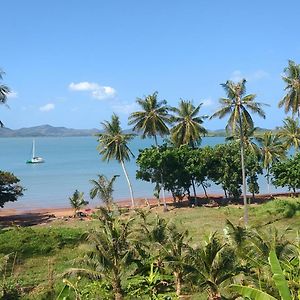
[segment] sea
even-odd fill
[[[90,179],[97,179],[97,174],[103,174],[109,178],[115,175],[121,175],[115,180],[113,198],[117,201],[129,199],[130,196],[126,180],[120,164],[114,160],[107,162],[102,161],[101,157],[97,151],[97,139],[92,136],[87,137],[39,137],[35,138],[36,155],[44,158],[46,162],[39,164],[26,164],[26,161],[31,158],[32,145],[33,139],[28,137],[4,138],[0,138],[0,169],[12,172],[20,179],[20,184],[26,188],[23,196],[18,199],[18,201],[5,204],[5,208],[11,208],[24,210],[53,207],[56,208],[69,207],[69,197],[77,190],[84,192],[85,198],[92,206],[99,205],[99,200],[93,200],[89,199],[89,192],[92,187]],[[134,196],[140,198],[148,198],[153,197],[153,184],[136,179],[135,176],[137,168],[136,159],[140,150],[151,146],[155,142],[151,139],[143,139],[137,137],[128,145],[136,157],[125,163],[133,186]],[[214,145],[224,143],[225,137],[204,137],[201,146]],[[261,192],[267,192],[265,176],[260,176],[259,180],[260,184]],[[220,187],[212,184],[208,191],[210,193],[223,193]],[[203,194],[203,190],[199,188],[196,193]]]

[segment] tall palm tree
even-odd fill
[[[300,133],[299,120],[288,117],[283,121],[284,125],[283,126],[278,133],[279,137],[283,139],[285,149],[288,150],[292,147],[294,147],[296,153],[299,150],[300,146]]]
[[[246,183],[245,168],[244,155],[245,151],[244,136],[244,129],[246,125],[248,129],[249,128],[253,128],[254,126],[252,118],[248,110],[252,112],[257,114],[265,119],[265,114],[262,108],[262,104],[255,102],[256,94],[250,94],[246,95],[246,80],[244,79],[237,83],[234,83],[232,80],[220,85],[224,88],[227,98],[221,98],[219,101],[222,107],[209,118],[217,117],[222,118],[229,114],[230,114],[228,122],[226,128],[227,131],[234,133],[239,129],[240,140],[241,154],[242,177],[243,183],[244,216],[244,221],[246,225],[248,222],[248,213],[246,191]]]
[[[202,103],[195,107],[191,101],[181,99],[178,108],[174,107],[173,106],[172,110],[175,114],[172,118],[174,124],[175,124],[171,130],[171,139],[176,146],[184,145],[188,145],[193,148],[194,148],[201,143],[201,136],[204,136],[208,131],[202,126],[204,119],[208,116],[199,116],[199,112],[201,108]],[[195,181],[192,178],[192,185],[195,199],[196,197]]]
[[[294,61],[290,60],[288,61],[288,65],[289,66],[284,69],[285,74],[282,78],[286,85],[285,89],[287,93],[279,103],[278,106],[280,107],[284,106],[285,113],[289,113],[287,112],[291,111],[293,115],[296,114],[299,116],[300,110],[300,65],[296,64]]]
[[[0,104],[6,104],[7,100],[7,97],[10,92],[10,90],[8,86],[1,84],[0,85]],[[5,73],[0,69],[0,80],[2,80]],[[0,119],[0,127],[3,127],[4,125],[2,121]]]
[[[114,182],[119,175],[114,175],[110,180],[104,175],[98,175],[98,180],[90,180],[90,183],[94,185],[90,191],[90,195],[91,199],[93,199],[97,196],[101,199],[108,209],[110,209],[113,203],[113,199],[112,195],[113,191],[113,186]]]
[[[273,135],[271,131],[269,131],[262,134],[264,135],[256,138],[256,139],[260,148],[261,154],[261,158],[263,167],[266,171],[266,175],[268,187],[268,193],[270,193],[270,169],[273,163],[277,162],[285,156],[285,152],[284,147],[280,138],[278,134]]]
[[[183,145],[188,145],[194,148],[197,145],[201,142],[201,136],[205,135],[208,131],[202,126],[204,119],[207,117],[204,115],[199,117],[199,113],[202,103],[195,107],[191,101],[181,99],[178,108],[175,107],[171,109],[175,114],[172,119],[175,124],[171,130],[171,138],[174,143],[178,146]]]
[[[170,116],[168,112],[169,108],[166,100],[158,101],[157,96],[159,92],[155,92],[147,96],[143,99],[138,97],[136,101],[142,110],[137,112],[133,112],[129,117],[129,125],[134,125],[133,130],[138,132],[142,132],[142,138],[150,137],[154,138],[156,147],[158,147],[158,143],[157,138],[158,135],[162,137],[169,134],[169,129],[167,125],[171,124]],[[163,194],[164,209],[167,210],[164,191],[164,187],[162,175],[161,176],[161,182]]]
[[[129,188],[132,205],[133,208],[135,206],[132,187],[124,162],[130,160],[130,156],[134,157],[133,153],[128,146],[128,142],[134,138],[135,134],[127,134],[123,132],[120,123],[119,117],[115,114],[113,114],[110,121],[105,121],[101,123],[103,129],[103,133],[97,134],[99,144],[97,148],[99,152],[102,156],[102,161],[109,161],[113,159],[117,160],[121,165],[125,175]]]
[[[152,94],[147,96],[143,99],[141,98],[137,98],[136,103],[141,107],[142,111],[133,112],[129,117],[129,125],[134,125],[133,130],[142,133],[142,138],[151,137],[149,138],[154,138],[156,147],[158,145],[157,136],[165,136],[169,134],[169,129],[167,125],[171,124],[170,116],[169,112],[169,108],[166,100],[158,101],[157,97],[159,92],[155,92]]]

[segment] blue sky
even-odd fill
[[[145,1],[57,0],[3,0],[1,4],[1,28],[0,66],[6,73],[3,82],[14,91],[8,101],[9,109],[4,106],[0,108],[1,119],[9,129],[46,124],[78,128],[96,128],[114,112],[120,115],[123,125],[126,129],[128,113],[137,109],[135,99],[158,90],[160,99],[166,99],[170,105],[176,106],[180,98],[191,100],[196,104],[203,102],[202,114],[212,114],[218,106],[218,100],[224,93],[220,84],[229,79],[238,80],[244,77],[248,80],[247,89],[248,93],[256,93],[258,101],[268,103],[266,120],[254,118],[257,126],[271,128],[281,125],[285,113],[276,106],[285,93],[281,75],[290,58],[300,63],[299,15],[300,1],[260,1],[158,0]],[[210,129],[224,128],[227,119],[206,121],[205,126]]]

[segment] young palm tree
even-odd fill
[[[167,125],[171,124],[170,116],[168,112],[169,108],[166,100],[158,101],[157,96],[159,92],[154,92],[153,94],[145,97],[145,99],[137,98],[136,102],[138,103],[142,110],[143,111],[133,112],[129,117],[129,125],[134,125],[133,130],[138,132],[142,132],[142,138],[150,137],[154,138],[156,147],[158,147],[157,135],[162,137],[169,134],[169,129]],[[164,192],[164,187],[163,190],[163,195],[164,209],[167,209]],[[163,179],[161,176],[161,184],[163,187]]]
[[[7,97],[10,92],[10,90],[8,86],[0,84],[0,104],[6,104],[7,101]],[[0,80],[2,80],[5,73],[0,69]],[[0,127],[3,127],[4,125],[2,121],[0,121]]]
[[[278,134],[273,135],[271,131],[269,131],[264,133],[262,137],[257,137],[256,139],[260,148],[261,154],[261,158],[263,167],[266,171],[266,175],[268,187],[268,193],[270,193],[270,169],[273,163],[274,163],[285,157],[285,151],[281,140]]]
[[[204,115],[199,117],[199,113],[202,103],[195,107],[191,101],[187,101],[181,99],[179,103],[179,108],[172,108],[172,110],[175,114],[172,119],[175,124],[171,130],[171,138],[176,146],[184,145],[188,145],[194,147],[201,142],[201,137],[207,133],[206,129],[202,126],[203,120],[207,117]]]
[[[84,193],[77,190],[75,190],[75,191],[72,196],[73,197],[69,197],[70,203],[72,207],[74,210],[74,217],[78,216],[77,215],[77,212],[84,206],[88,204],[88,202],[84,200]]]
[[[90,195],[91,199],[93,199],[97,196],[105,204],[108,209],[111,209],[111,207],[113,203],[113,199],[112,195],[113,191],[113,186],[114,182],[119,175],[114,175],[109,181],[105,175],[98,175],[98,180],[90,180],[90,183],[93,184],[93,188],[90,191]]]
[[[119,118],[116,114],[112,114],[111,121],[105,121],[101,123],[103,128],[103,133],[97,134],[99,144],[97,148],[99,152],[102,156],[103,161],[109,161],[113,159],[117,160],[121,165],[125,175],[129,188],[132,205],[133,208],[135,206],[132,187],[124,162],[130,160],[130,156],[135,157],[131,151],[128,146],[128,142],[134,138],[135,134],[127,134],[122,131]]]
[[[229,114],[230,114],[226,130],[230,132],[235,133],[239,128],[241,155],[242,176],[243,182],[243,188],[244,210],[244,221],[246,225],[248,222],[248,213],[246,193],[246,183],[245,168],[244,155],[245,151],[244,136],[244,130],[245,126],[248,128],[253,128],[254,126],[252,118],[248,110],[252,112],[257,114],[265,119],[265,114],[262,108],[262,104],[255,102],[256,95],[252,94],[246,95],[246,80],[244,79],[237,83],[230,81],[220,85],[224,88],[228,98],[221,98],[219,101],[222,107],[209,118],[217,117],[222,118]]]
[[[294,147],[296,153],[299,149],[300,145],[300,132],[299,121],[289,117],[287,117],[283,122],[284,122],[284,124],[280,131],[278,133],[279,137],[283,140],[285,149],[288,150],[292,147]]]
[[[279,103],[279,107],[285,106],[284,107],[285,113],[288,113],[290,110],[294,116],[296,113],[299,117],[300,109],[300,65],[296,64],[294,61],[290,60],[288,61],[288,65],[289,66],[284,69],[285,74],[282,78],[286,85],[285,89],[287,93],[284,97]]]
[[[133,219],[127,219],[121,218],[116,214],[100,206],[100,219],[99,227],[88,234],[87,241],[90,246],[90,248],[84,257],[78,261],[82,263],[82,268],[73,268],[66,271],[65,274],[76,274],[95,279],[104,279],[112,285],[115,300],[122,300],[124,296],[124,289],[122,285],[122,279],[127,278],[128,272],[130,272],[129,266],[133,264],[134,260],[135,249],[133,243],[135,231],[133,228]]]

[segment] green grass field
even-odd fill
[[[0,255],[11,254],[10,264],[6,271],[6,278],[12,277],[20,284],[27,295],[22,299],[48,299],[41,295],[53,284],[57,292],[62,286],[62,279],[61,275],[67,268],[72,267],[74,259],[81,256],[84,252],[85,245],[83,234],[93,227],[97,227],[97,219],[89,221],[72,220],[68,222],[58,220],[46,225],[40,225],[24,228],[3,228],[0,232]],[[150,217],[158,214],[173,223],[183,230],[188,230],[192,243],[201,243],[206,236],[215,231],[222,233],[227,219],[236,224],[243,224],[243,207],[233,205],[219,208],[196,207],[192,208],[172,208],[166,213],[162,212],[162,208],[155,208],[151,210]],[[289,235],[292,239],[300,228],[300,202],[296,199],[278,199],[261,205],[251,205],[249,212],[249,226],[265,228],[272,226],[282,231],[290,227]]]

